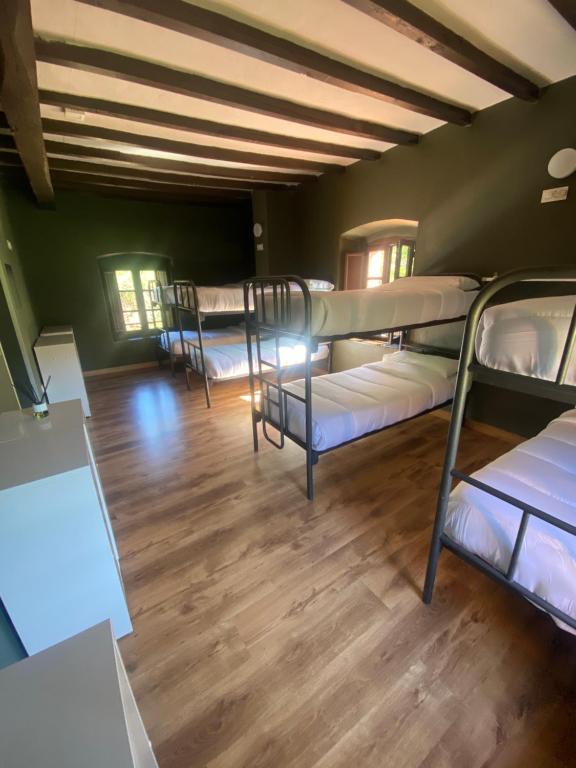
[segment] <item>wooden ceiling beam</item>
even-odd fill
[[[382,156],[379,151],[278,134],[167,112],[150,108],[119,103],[107,100],[40,89],[39,94],[41,104],[67,109],[79,110],[95,114],[179,130],[183,130],[215,137],[237,140],[249,143],[259,144],[346,158],[369,160],[377,160]]]
[[[55,182],[59,180],[66,180],[85,183],[89,185],[102,185],[127,188],[143,189],[156,191],[161,193],[180,194],[185,196],[199,194],[207,198],[244,199],[249,198],[249,191],[243,190],[211,189],[204,189],[200,190],[192,186],[181,185],[148,180],[127,179],[109,176],[105,178],[89,173],[64,169],[55,169],[51,172]]]
[[[561,16],[576,30],[576,0],[549,0],[550,3]]]
[[[216,197],[198,192],[185,194],[158,191],[144,188],[127,186],[116,186],[103,183],[88,183],[71,179],[57,178],[55,182],[56,189],[79,191],[106,197],[121,198],[154,202],[176,204],[205,205],[232,205],[245,204],[248,198],[226,197]]]
[[[248,24],[233,19],[225,15],[179,0],[164,0],[160,3],[156,0],[77,0],[83,3],[134,18],[202,40],[314,79],[357,93],[369,96],[430,117],[461,125],[469,124],[473,115],[466,109],[358,68]]]
[[[45,144],[48,155],[62,155],[68,157],[84,157],[124,162],[137,167],[152,168],[157,170],[182,172],[203,175],[207,177],[214,177],[286,183],[301,183],[307,181],[315,181],[316,177],[310,175],[267,171],[202,164],[185,161],[139,155],[129,155],[119,150],[75,144],[62,141],[46,139]],[[0,136],[0,146],[2,146],[2,140],[11,138]]]
[[[13,133],[14,138],[31,186],[39,203],[50,203],[54,196],[43,140],[38,95],[34,42],[29,0],[0,0],[0,98],[7,122]]]
[[[178,154],[192,157],[219,160],[238,163],[323,173],[329,171],[343,171],[344,166],[313,161],[244,152],[147,135],[122,131],[93,125],[49,118],[42,118],[42,125],[44,132],[49,134],[108,140],[112,142],[123,143],[131,146]]]
[[[109,51],[57,41],[52,41],[36,38],[36,57],[41,61],[113,77],[123,80],[248,111],[302,124],[312,127],[349,134],[396,144],[413,144],[418,142],[418,134],[291,101],[169,67]]]
[[[286,185],[275,185],[268,182],[247,181],[212,178],[195,175],[165,172],[151,169],[126,167],[107,163],[92,162],[75,158],[57,158],[49,157],[50,168],[54,170],[64,170],[91,173],[98,177],[112,177],[179,184],[185,188],[228,189],[242,190],[259,189],[288,189]]]
[[[538,86],[477,47],[411,3],[406,0],[342,0],[347,4],[359,10],[429,50],[513,95],[525,100],[536,100],[540,94]]]

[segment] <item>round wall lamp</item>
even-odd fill
[[[572,148],[567,148],[560,150],[553,155],[548,164],[548,172],[551,177],[558,179],[562,179],[566,178],[576,171],[576,149]]]
[[[253,233],[256,238],[260,238],[262,236],[263,232],[263,228],[261,224],[257,222],[253,226]]]

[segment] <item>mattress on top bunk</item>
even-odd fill
[[[345,371],[317,377],[312,380],[313,449],[317,451],[324,451],[431,409],[450,400],[454,392],[458,364],[457,360],[404,351],[384,355],[382,360]],[[286,424],[288,431],[305,440],[305,404],[287,395]],[[285,385],[285,389],[302,397],[305,393],[305,381],[300,380]],[[270,414],[271,420],[278,422],[278,408],[272,403]],[[277,400],[274,389],[270,388],[271,399]]]
[[[403,327],[435,321],[461,317],[466,315],[476,295],[479,287],[477,282],[469,278],[437,276],[404,278],[375,288],[339,291],[332,293],[311,293],[311,335],[318,337],[346,336],[351,334]],[[291,329],[302,333],[304,308],[302,296],[294,293],[291,300],[292,318]],[[273,308],[270,301],[269,312]]]
[[[209,379],[220,380],[245,377],[249,375],[249,366],[246,342],[237,343],[214,346],[204,349],[204,362]],[[306,348],[302,343],[283,339],[280,346],[279,363],[282,367],[300,365],[305,362]],[[276,356],[276,349],[274,341],[267,340],[261,343],[261,356],[263,361],[267,361],[274,365],[278,364]],[[311,358],[313,362],[321,361],[327,358],[329,354],[329,344],[319,344],[316,352],[312,353]],[[190,362],[193,367],[200,372],[201,366],[198,358],[194,353],[194,346],[189,346]],[[253,344],[254,366],[256,370],[256,348]],[[270,370],[269,366],[263,365],[263,370]]]
[[[558,296],[517,301],[488,308],[481,317],[476,339],[476,356],[481,364],[490,368],[548,380],[555,380],[558,370],[571,319],[576,303],[576,296]],[[576,386],[576,350],[575,346],[565,383]]]
[[[473,477],[572,525],[576,525],[576,409],[571,409],[553,421],[534,438],[523,443],[474,474]],[[508,568],[522,514],[520,510],[465,483],[459,483],[450,496],[445,533],[453,540],[502,571]],[[576,537],[532,516],[528,525],[515,576],[517,582],[576,619]],[[556,621],[561,627],[568,628],[562,622]]]
[[[244,288],[242,283],[215,286],[196,286],[200,313],[208,314],[231,313],[244,313]],[[328,281],[317,279],[306,279],[305,281],[311,291],[320,292],[328,292],[334,290],[334,285]],[[167,285],[162,287],[164,301],[169,304],[175,304],[175,295],[174,286]],[[187,306],[194,306],[193,293],[191,287],[182,287],[187,295]],[[293,290],[298,288],[297,284],[292,284]],[[253,308],[253,302],[250,298],[250,308]]]
[[[238,326],[231,326],[223,329],[203,330],[202,334],[203,346],[208,346],[236,343],[240,340],[245,338],[245,331],[244,327]],[[175,355],[183,355],[182,345],[179,331],[171,331],[167,332],[163,332],[160,338],[160,344],[166,351],[170,351]],[[182,334],[184,339],[185,345],[190,344],[198,344],[198,332],[190,330],[183,330]],[[168,343],[171,345],[169,350]]]

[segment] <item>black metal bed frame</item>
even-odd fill
[[[169,330],[162,329],[158,341],[158,348],[169,355],[171,372],[175,376],[175,363],[181,359],[184,363],[187,388],[190,389],[189,373],[193,373],[202,377],[207,407],[211,408],[210,379],[207,374],[205,363],[202,325],[203,315],[199,308],[197,285],[192,280],[175,280],[170,284],[174,292],[174,302],[165,303],[163,290],[168,286],[161,286],[156,283],[154,292],[161,307],[163,317],[167,316],[169,307],[180,339],[182,355],[174,355],[170,341]],[[192,342],[185,340],[182,322],[182,312],[188,313],[192,320],[192,329],[197,333],[198,342]],[[244,313],[235,311],[227,312],[210,312],[210,316],[239,316]],[[167,340],[166,349],[162,346],[161,337],[165,333]],[[196,365],[192,363],[191,355],[190,347],[192,347]]]
[[[261,423],[264,439],[280,450],[284,447],[286,437],[306,451],[307,498],[312,500],[314,495],[313,468],[321,455],[443,407],[451,403],[451,398],[434,408],[322,451],[313,450],[312,419],[312,352],[321,343],[352,339],[381,339],[384,334],[404,333],[421,328],[438,326],[463,321],[465,316],[360,332],[351,331],[347,334],[311,337],[312,304],[310,291],[304,280],[297,276],[286,276],[254,277],[244,282],[244,295],[246,334],[249,364],[249,381],[254,452],[259,451],[258,423]],[[304,397],[283,388],[284,368],[262,357],[261,342],[266,338],[275,340],[276,362],[278,360],[281,337],[300,340],[305,346],[304,379]],[[303,440],[288,429],[286,422],[289,396],[303,404],[305,409],[305,439]],[[292,327],[292,294],[294,290],[291,284],[296,286],[297,299],[303,302],[302,326],[296,330]],[[436,353],[457,359],[458,353],[453,350],[443,350],[425,345],[403,345],[421,352]],[[256,401],[256,382],[260,388],[260,405]],[[279,434],[277,441],[270,435],[269,426]],[[254,358],[252,340],[255,337],[256,362]],[[272,407],[277,411],[277,419],[271,416]],[[480,278],[475,275],[466,275],[474,278],[481,284]],[[275,394],[275,400],[271,396],[271,388]]]
[[[564,282],[576,280],[576,267],[555,266],[517,270],[506,274],[487,285],[480,293],[472,305],[466,322],[445,457],[423,595],[423,602],[431,603],[440,554],[444,547],[509,589],[519,593],[576,631],[576,620],[514,580],[515,572],[530,517],[534,516],[572,535],[576,535],[576,527],[539,509],[455,469],[457,455],[469,388],[474,380],[500,387],[576,405],[576,387],[565,383],[571,358],[576,345],[576,306],[573,312],[555,381],[549,381],[487,368],[475,359],[475,341],[479,322],[483,312],[495,295],[507,287],[516,283],[539,280]],[[522,515],[507,571],[501,571],[448,537],[444,531],[453,478],[472,486],[519,509]]]

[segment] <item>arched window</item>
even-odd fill
[[[98,257],[104,283],[106,297],[113,333],[116,338],[138,337],[155,334],[164,324],[161,309],[154,301],[155,283],[166,284],[170,262],[168,258],[157,254],[141,253],[120,253]]]

